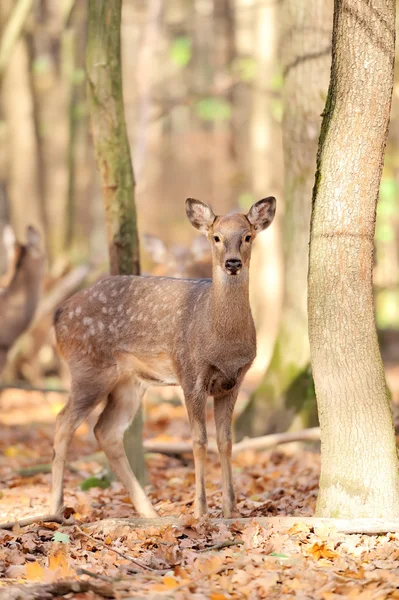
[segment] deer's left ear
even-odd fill
[[[274,218],[276,209],[276,199],[273,197],[267,197],[256,202],[251,208],[246,216],[257,232],[263,231],[265,229],[271,224]]]

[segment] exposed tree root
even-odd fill
[[[295,525],[302,524],[307,525],[310,529],[325,528],[333,530],[339,533],[347,534],[360,533],[373,535],[399,532],[399,519],[366,518],[350,519],[319,518],[317,517],[279,517],[262,517],[227,519],[210,519],[210,523],[224,523],[229,526],[234,523],[238,523],[244,525],[252,521],[258,523],[263,526],[283,531],[291,530]],[[108,519],[84,525],[89,531],[107,534],[118,528],[136,528],[157,527],[162,528],[171,525],[179,525],[180,521],[177,517],[162,517],[154,519],[137,518],[131,519]]]

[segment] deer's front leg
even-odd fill
[[[216,427],[217,443],[220,457],[222,476],[223,510],[223,516],[226,518],[231,518],[235,507],[235,495],[233,483],[231,462],[232,454],[232,422],[233,412],[238,393],[238,386],[225,396],[214,398],[214,411]]]
[[[188,414],[192,438],[194,460],[195,466],[195,494],[194,513],[195,517],[199,518],[207,513],[207,506],[205,486],[205,467],[207,447],[206,416],[206,394],[194,396],[185,393],[185,401]]]

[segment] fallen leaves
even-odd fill
[[[79,461],[79,472],[66,471],[66,502],[78,526],[65,527],[57,523],[41,523],[0,532],[0,586],[3,591],[14,585],[56,585],[65,580],[80,584],[92,582],[92,586],[80,587],[79,600],[100,600],[94,586],[107,585],[119,599],[136,597],[173,598],[184,600],[192,596],[214,600],[278,599],[282,597],[312,598],[319,600],[399,598],[399,535],[372,536],[354,535],[338,535],[334,529],[323,526],[313,529],[299,521],[286,533],[273,526],[263,527],[257,521],[257,516],[280,515],[311,515],[314,510],[319,469],[318,453],[302,451],[293,456],[280,450],[274,452],[244,453],[233,460],[239,514],[253,519],[245,525],[239,522],[214,524],[207,519],[195,519],[193,515],[194,481],[193,462],[154,454],[148,461],[151,483],[149,491],[152,500],[163,515],[180,514],[178,524],[134,530],[124,524],[89,535],[85,525],[103,518],[135,516],[123,485],[114,480],[108,488],[92,487],[84,491],[80,487],[82,480],[101,481],[103,466],[92,460]],[[21,468],[51,460],[52,423],[24,426],[22,420],[18,427],[0,425],[0,481],[2,497],[0,519],[5,521],[46,513],[51,476],[47,472],[24,478],[16,472]],[[189,438],[189,432],[184,411],[162,404],[151,408],[146,430],[163,441]],[[210,455],[207,462],[207,488],[211,517],[221,516],[220,464],[216,455]],[[71,451],[71,461],[97,451],[95,438],[82,427],[74,439]],[[39,414],[50,407],[40,407],[36,398],[35,410]]]

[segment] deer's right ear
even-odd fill
[[[216,217],[211,208],[207,204],[195,199],[189,198],[186,201],[186,210],[187,216],[193,226],[197,229],[206,234],[214,222]]]

